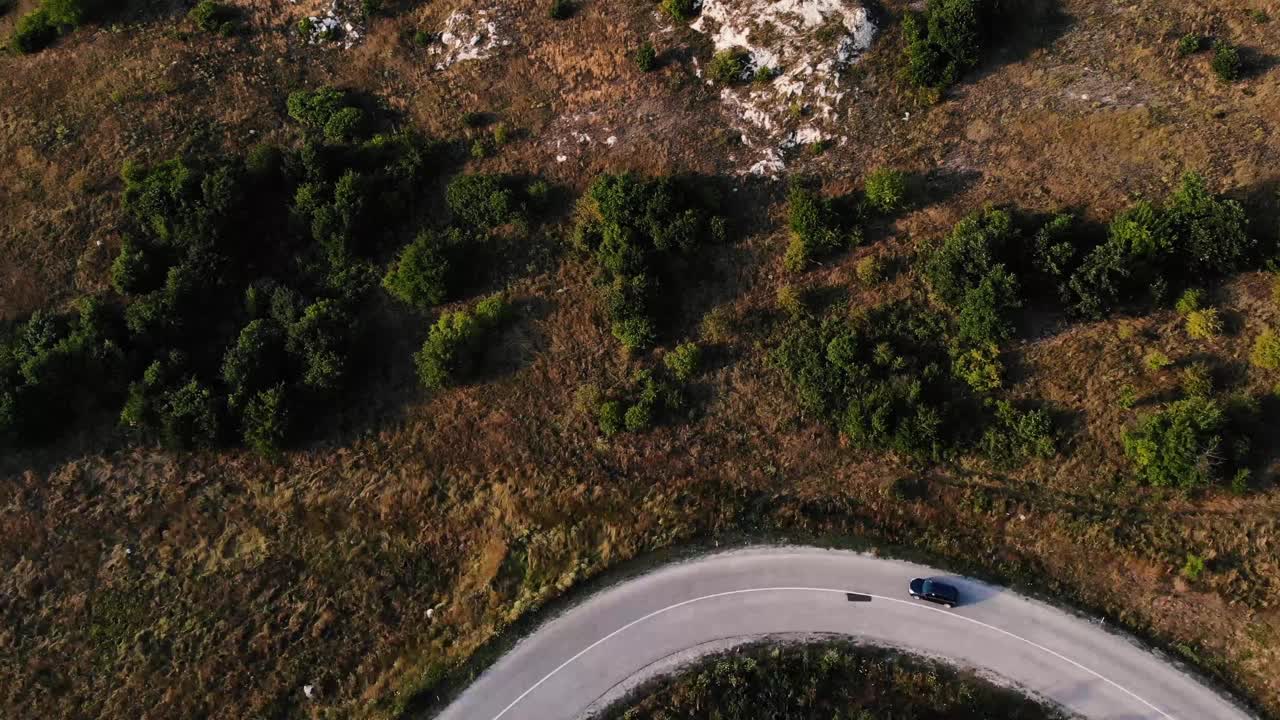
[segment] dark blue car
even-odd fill
[[[931,579],[917,578],[911,580],[909,588],[911,596],[940,604],[950,608],[958,604],[959,600],[959,592],[954,586]]]

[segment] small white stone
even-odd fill
[[[303,690],[304,694],[308,699],[312,699],[314,696],[314,686],[310,684],[303,686]]]
[[[555,157],[558,163],[562,163],[566,161],[568,159],[567,156],[563,155],[559,155]]]

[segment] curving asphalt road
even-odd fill
[[[669,566],[608,589],[540,627],[499,660],[438,716],[439,720],[569,720],[591,714],[642,681],[701,654],[768,636],[838,633],[868,643],[902,648],[995,675],[1087,718],[1115,720],[1233,720],[1252,716],[1158,655],[1094,622],[993,586],[958,577],[948,579],[961,590],[961,607],[948,610],[908,598],[905,587],[912,576],[948,576],[937,569],[850,552],[804,548],[758,548],[720,554]]]

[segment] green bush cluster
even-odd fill
[[[122,344],[124,332],[118,317],[96,298],[83,298],[78,305],[78,312],[70,317],[37,312],[24,321],[0,328],[0,446],[32,444],[47,441],[88,412],[103,405],[103,392],[117,385],[116,377],[124,369],[126,360]]]
[[[692,20],[697,11],[697,6],[694,0],[662,0],[659,7],[662,12],[676,22],[684,23]]]
[[[99,19],[120,4],[114,0],[42,0],[38,7],[18,19],[9,43],[12,50],[24,54],[38,52],[54,42],[57,38],[70,32],[86,22]]]
[[[423,230],[410,244],[403,248],[384,276],[382,285],[390,294],[406,304],[424,309],[443,303],[457,291],[463,282],[462,271],[475,263],[478,254],[486,244],[488,232],[499,226],[512,225],[523,228],[527,223],[531,210],[544,206],[552,189],[544,180],[534,180],[521,188],[509,177],[490,175],[458,175],[446,187],[446,200],[454,223],[448,227]]]
[[[414,358],[420,382],[428,390],[437,390],[464,381],[474,376],[484,351],[487,335],[507,319],[511,311],[510,305],[504,295],[496,294],[481,300],[473,309],[445,312],[430,329],[428,337]]]
[[[985,3],[981,0],[928,0],[923,13],[910,13],[903,19],[903,31],[905,42],[905,74],[917,86],[942,90],[956,83],[962,75],[977,66],[983,48]]]
[[[1079,315],[1096,319],[1106,315],[1119,303],[1133,301],[1148,293],[1158,302],[1177,289],[1240,269],[1254,255],[1255,243],[1249,235],[1244,210],[1238,203],[1211,194],[1201,176],[1190,173],[1184,176],[1180,187],[1160,206],[1143,200],[1117,216],[1110,224],[1106,241],[1091,250],[1071,273],[1067,285],[1072,309]]]
[[[1231,43],[1224,41],[1214,43],[1214,53],[1210,64],[1214,73],[1224,82],[1234,82],[1242,77],[1243,65],[1238,47]]]
[[[664,364],[673,377],[677,382],[684,383],[690,381],[700,370],[702,359],[702,350],[696,343],[687,342],[677,346],[663,358]]]
[[[326,140],[332,143],[346,143],[362,138],[366,131],[368,124],[364,111],[350,102],[346,94],[330,86],[324,86],[311,90],[298,90],[291,93],[286,101],[289,116],[311,131],[321,133]]]
[[[993,406],[992,421],[984,431],[980,444],[982,453],[998,465],[1012,467],[1031,459],[1051,457],[1057,452],[1052,421],[1047,412],[1041,409],[1020,410],[1007,400],[996,400]]]
[[[954,403],[958,396],[949,381],[943,318],[925,308],[901,303],[878,307],[866,314],[820,320],[803,318],[789,324],[789,329],[771,354],[771,360],[792,386],[802,407],[839,427],[857,446],[893,450],[913,456],[940,457],[960,443],[964,425]]]
[[[656,68],[657,60],[657,52],[652,42],[646,41],[634,52],[634,59],[638,69],[642,72],[650,72]]]
[[[211,0],[202,0],[189,11],[188,16],[201,30],[211,33],[216,33],[226,36],[235,32],[237,13],[233,7]]]
[[[1256,338],[1250,357],[1252,364],[1262,369],[1271,370],[1280,369],[1280,336],[1268,327]]]
[[[685,406],[684,394],[678,379],[668,379],[651,370],[645,369],[636,372],[626,385],[613,393],[596,407],[596,420],[600,432],[608,438],[621,432],[640,433],[653,427]]]
[[[924,273],[934,295],[957,316],[958,339],[964,342],[983,344],[1003,342],[1013,335],[1011,316],[1022,304],[1018,280],[1007,266],[1004,260],[1019,243],[1020,236],[1009,214],[1001,210],[990,209],[963,218],[930,254],[925,262]]]
[[[716,52],[708,65],[708,77],[717,82],[727,85],[737,84],[745,81],[751,77],[751,54],[742,48],[730,48]]]
[[[712,212],[718,201],[692,179],[678,181],[672,178],[643,179],[629,174],[597,176],[579,202],[573,243],[593,258],[613,335],[629,350],[639,350],[654,344],[660,333],[660,318],[675,300],[689,260],[701,243],[723,241],[727,235],[724,220]]]
[[[869,173],[865,181],[865,199],[869,208],[882,214],[890,214],[902,209],[906,205],[907,186],[906,175],[900,171],[882,166]]]
[[[1003,372],[994,346],[968,348],[948,336],[948,320],[928,307],[897,301],[874,308],[817,319],[807,315],[792,320],[770,354],[770,362],[783,373],[803,409],[836,426],[857,447],[892,450],[910,456],[935,460],[974,449],[1000,464],[1011,464],[1053,453],[1054,437],[1049,416],[1043,410],[1022,411],[995,396]]]
[[[1221,461],[1220,452],[1224,422],[1222,410],[1214,400],[1206,397],[1191,397],[1170,404],[1160,411],[1144,416],[1136,426],[1126,432],[1123,441],[1125,454],[1133,464],[1140,480],[1154,487],[1171,487],[1189,490],[1206,486],[1217,478]]]
[[[871,720],[975,720],[982,717],[1006,720],[1056,720],[1062,713],[1014,689],[1002,687],[938,661],[840,641],[826,641],[818,644],[762,643],[704,659],[693,668],[641,688],[623,702],[604,711],[603,720],[808,720],[818,719]],[[904,477],[899,487],[916,484]]]
[[[1177,49],[1178,55],[1185,57],[1199,52],[1204,47],[1204,38],[1198,34],[1194,33],[1187,33],[1180,38],[1177,44]]]
[[[238,437],[255,449],[272,454],[294,437],[290,418],[325,407],[352,381],[361,327],[361,306],[376,277],[370,258],[398,227],[420,186],[426,181],[430,147],[414,135],[380,135],[358,144],[305,143],[296,152],[258,146],[242,157],[217,154],[192,154],[145,167],[129,163],[123,170],[124,239],[111,270],[112,285],[123,299],[122,365],[99,393],[123,397],[121,424],[174,448],[213,447]],[[327,101],[311,97],[292,101],[297,115],[319,120]]]
[[[793,182],[788,195],[788,225],[790,232],[790,239],[784,258],[784,268],[791,272],[800,272],[813,262],[840,250],[860,243],[862,239],[861,231],[851,219],[842,216],[834,201],[824,197],[801,182]]]

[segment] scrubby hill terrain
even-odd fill
[[[0,406],[0,701],[10,717],[393,717],[427,708],[482,646],[576,583],[653,549],[746,536],[815,537],[927,553],[941,563],[1032,585],[1148,635],[1273,713],[1280,711],[1277,522],[1280,294],[1276,287],[1280,171],[1280,6],[1270,0],[1215,0],[1201,3],[1005,0],[907,3],[569,0],[157,3],[17,0],[0,17],[12,51],[0,60]]]

